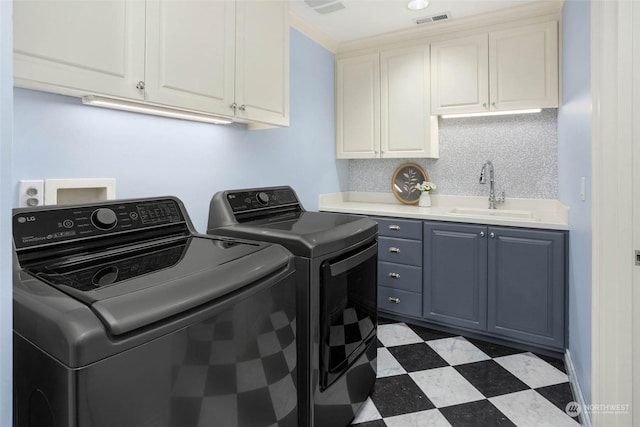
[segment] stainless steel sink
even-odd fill
[[[448,212],[451,214],[458,215],[488,217],[507,218],[524,220],[535,221],[537,218],[532,211],[522,210],[494,209],[470,208],[465,208],[457,207]]]

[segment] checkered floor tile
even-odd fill
[[[507,347],[439,332],[413,325],[381,320],[378,329],[378,378],[373,392],[354,419],[352,425],[360,427],[449,427],[521,426],[544,427],[578,427],[580,420],[568,416],[565,411],[567,404],[574,401],[562,361]]]

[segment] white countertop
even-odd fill
[[[507,198],[504,203],[499,203],[496,211],[488,210],[488,197],[452,196],[431,194],[432,207],[421,207],[417,205],[406,205],[398,201],[392,193],[352,192],[324,194],[319,196],[319,211],[360,214],[375,216],[381,216],[469,223],[546,229],[569,230],[567,207],[557,200],[547,199],[527,199]]]

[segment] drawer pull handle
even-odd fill
[[[391,272],[387,275],[390,275],[388,276],[395,279],[399,279],[400,278],[400,274],[399,273]]]
[[[398,231],[400,230],[400,226],[398,225],[390,225],[388,226],[389,230]]]
[[[390,247],[389,250],[389,252],[394,253],[400,253],[400,248],[394,247]]]
[[[389,302],[396,304],[400,303],[400,299],[396,297],[390,297],[388,298]]]

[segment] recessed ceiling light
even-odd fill
[[[424,0],[411,0],[407,5],[408,8],[413,11],[417,11],[422,10],[428,7],[429,3],[428,1]]]

